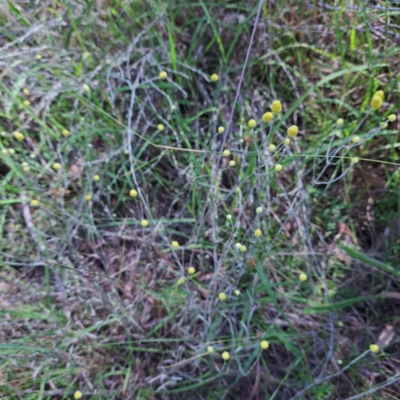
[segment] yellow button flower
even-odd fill
[[[175,241],[173,241],[172,240],[171,245],[173,249],[178,249],[180,245],[179,242]]]
[[[263,122],[266,122],[264,123],[270,122],[273,118],[273,113],[271,112],[267,112],[263,114],[262,118]]]
[[[94,175],[93,178],[94,181],[99,181],[100,180],[100,176],[98,175]]]
[[[374,95],[370,103],[372,109],[375,110],[379,109],[382,105],[383,103],[382,98],[380,96]]]
[[[303,282],[305,282],[308,278],[306,274],[305,273],[301,273],[299,276],[299,280]]]
[[[89,194],[85,196],[85,200],[87,201],[91,201],[92,199],[92,195]]]
[[[159,74],[159,78],[163,80],[165,80],[167,77],[167,72],[165,71],[161,71]]]
[[[287,145],[289,145],[291,141],[289,140],[291,139],[287,138],[284,140],[284,144]]]
[[[391,114],[388,116],[388,120],[391,122],[394,122],[396,120],[396,116],[395,114]]]
[[[250,119],[248,122],[248,126],[251,128],[254,128],[256,125],[257,124],[255,120],[254,119]]]
[[[220,301],[225,301],[227,297],[228,296],[224,293],[223,292],[219,293],[218,297]]]
[[[277,100],[273,101],[271,105],[271,109],[273,113],[280,113],[282,110],[282,105],[281,101]]]
[[[239,248],[240,252],[245,253],[247,251],[247,247],[245,245],[241,245]]]
[[[213,82],[217,82],[219,78],[219,76],[215,73],[213,73],[210,77],[211,81]]]
[[[31,204],[32,206],[37,207],[39,205],[39,201],[35,199],[33,199],[32,201],[31,199]]]
[[[53,165],[53,169],[57,171],[59,171],[62,167],[60,163],[54,163]]]
[[[214,351],[214,350],[213,346],[208,346],[207,349],[208,354],[209,353],[213,353]]]
[[[218,133],[221,134],[225,131],[225,128],[223,126],[219,126],[221,127],[218,127]]]
[[[265,340],[264,340],[260,342],[260,347],[264,350],[265,350],[269,348],[269,342]]]
[[[178,285],[180,285],[184,284],[185,280],[185,278],[184,277],[180,277],[177,282]]]
[[[382,102],[384,99],[384,92],[382,90],[378,90],[380,91],[375,92],[373,96],[373,97],[377,96],[381,98]]]
[[[221,356],[223,360],[228,361],[230,359],[230,355],[229,352],[225,351],[224,351]]]
[[[163,131],[165,127],[164,126],[163,124],[159,124],[158,123],[157,128],[159,131]]]
[[[130,197],[134,197],[133,198],[137,197],[138,193],[135,189],[131,189],[129,193]]]
[[[18,141],[23,141],[25,136],[21,133],[17,131],[13,133],[13,137]]]
[[[255,237],[260,237],[262,236],[262,232],[261,229],[256,229],[254,233]]]
[[[273,144],[271,144],[268,146],[268,150],[271,152],[272,152],[276,150],[276,146]]]
[[[141,226],[143,227],[147,227],[149,224],[148,220],[144,219],[141,221]]]
[[[229,163],[230,166],[233,167],[237,164],[236,163],[234,160],[230,160]]]
[[[355,136],[352,138],[352,142],[355,144],[358,144],[360,141],[361,140],[359,136]]]
[[[195,272],[195,268],[191,266],[191,267],[188,268],[188,271],[189,275],[193,275]]]
[[[371,344],[369,347],[370,351],[373,353],[375,353],[379,351],[380,350],[378,345],[376,344]]]
[[[62,134],[64,137],[68,137],[70,135],[70,131],[66,129],[64,129],[62,130]]]
[[[287,129],[287,133],[289,137],[293,138],[294,137],[298,134],[299,130],[299,128],[295,125],[293,125]]]
[[[28,107],[28,106],[32,105],[31,104],[29,100],[24,100],[23,103],[23,105]]]
[[[227,150],[224,150],[222,154],[224,155],[222,156],[229,157],[231,153],[230,152],[230,151],[226,149]]]
[[[82,397],[82,393],[80,391],[76,391],[74,394],[74,399],[77,400],[81,399]]]
[[[274,168],[276,172],[278,172],[282,171],[283,167],[281,164],[276,164]]]

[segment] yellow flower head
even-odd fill
[[[13,137],[18,141],[23,141],[25,136],[21,133],[17,131],[13,133]]]
[[[38,60],[39,60],[43,57],[39,54],[36,54],[35,58]]]
[[[271,152],[275,151],[276,147],[275,145],[271,143],[268,147],[268,150]]]
[[[213,73],[210,77],[211,81],[213,82],[217,82],[219,78],[219,76],[215,73]]]
[[[241,247],[242,246],[241,243],[236,243],[234,246],[235,248],[239,250]]]
[[[388,120],[391,122],[394,122],[396,120],[396,116],[395,114],[391,114],[388,116]]]
[[[257,124],[255,120],[254,119],[250,119],[248,122],[248,126],[251,128],[254,128],[256,125]]]
[[[384,92],[382,90],[378,90],[380,91],[375,92],[373,96],[373,97],[377,96],[381,98],[382,102],[384,99]]]
[[[241,251],[239,252],[245,253],[247,251],[247,247],[244,245],[240,245],[239,250]]]
[[[221,134],[225,131],[225,128],[223,126],[219,126],[221,127],[218,127],[218,133]]]
[[[144,219],[141,221],[141,226],[143,227],[147,227],[149,224],[148,220]]]
[[[207,349],[208,354],[209,353],[213,353],[214,351],[214,350],[213,346],[208,346]]]
[[[24,95],[28,95],[30,93],[29,89],[25,88],[22,90],[22,91]]]
[[[163,131],[165,127],[164,126],[163,124],[159,124],[158,123],[157,128],[159,131]]]
[[[292,138],[294,137],[298,134],[299,130],[299,129],[296,125],[292,125],[292,126],[288,128],[287,132],[288,136]]]
[[[8,149],[8,153],[11,155],[15,154],[15,150],[13,148],[9,148],[11,149]]]
[[[27,107],[31,105],[30,101],[28,100],[24,100],[23,103],[23,105]]]
[[[380,96],[374,95],[370,103],[371,107],[373,110],[377,110],[382,106],[383,102],[382,98]]]
[[[234,289],[234,293],[237,297],[238,296],[241,294],[240,290],[236,289],[235,291]]]
[[[83,84],[82,87],[83,91],[87,93],[90,91],[90,87],[86,84]]]
[[[290,139],[288,138],[287,138],[284,140],[284,144],[287,145],[291,144],[290,143]]]
[[[32,206],[37,207],[39,205],[39,201],[35,199],[33,199],[32,201],[31,199],[31,204]]]
[[[343,126],[344,122],[345,121],[341,118],[340,118],[336,121],[336,125],[339,126]]]
[[[301,273],[299,276],[299,280],[302,282],[305,282],[307,279],[308,278],[306,274],[305,273]]]
[[[135,189],[131,189],[129,193],[130,197],[134,197],[133,198],[137,197],[138,193]]]
[[[254,233],[255,238],[256,237],[260,237],[262,236],[262,232],[261,229],[256,229]]]
[[[60,163],[54,163],[53,165],[53,169],[57,171],[61,169],[62,167]]]
[[[184,277],[180,277],[177,282],[178,285],[182,285],[185,281],[185,278]]]
[[[356,164],[359,162],[359,158],[357,157],[352,157],[351,159],[351,163]]]
[[[230,359],[230,355],[229,352],[225,351],[224,351],[221,356],[223,360],[228,361]]]
[[[233,167],[237,164],[236,163],[234,160],[230,160],[229,163],[230,166]]]
[[[66,129],[64,129],[62,130],[62,134],[64,137],[68,137],[70,135],[70,131]]]
[[[195,268],[191,266],[191,267],[188,268],[188,271],[189,275],[193,275],[195,272]]]
[[[276,172],[278,172],[282,171],[283,167],[281,164],[276,164],[274,168]]]
[[[27,165],[25,166],[23,166],[23,171],[25,172],[29,172],[30,171],[30,167]]]
[[[230,155],[230,151],[226,149],[227,150],[224,150],[222,154],[224,155],[222,156],[229,157]]]
[[[263,209],[261,206],[260,206],[256,208],[256,213],[258,214],[262,213]]]
[[[167,72],[165,71],[161,71],[159,74],[159,78],[163,80],[165,80],[167,77]]]
[[[179,242],[175,241],[172,241],[171,243],[171,247],[174,249],[178,249],[180,245]]]
[[[355,136],[352,138],[352,142],[355,144],[358,144],[360,141],[361,140],[359,136]]]
[[[85,200],[87,201],[91,201],[92,199],[92,195],[89,194],[85,196]]]
[[[277,100],[273,101],[271,105],[271,109],[273,113],[280,113],[282,110],[282,105],[281,101]]]
[[[373,353],[375,353],[379,351],[379,346],[376,344],[371,344],[369,347],[370,351]]]
[[[93,178],[94,182],[95,180],[96,182],[100,180],[100,176],[98,175],[94,175]]]
[[[388,123],[386,122],[382,122],[380,125],[380,126],[382,129],[386,129],[388,127]]]
[[[264,123],[270,122],[273,118],[273,113],[271,112],[267,112],[263,114],[262,118],[263,122],[266,122]]]
[[[82,393],[80,391],[76,391],[74,394],[74,399],[77,400],[81,399],[82,397]]]
[[[260,343],[260,347],[264,350],[268,349],[269,347],[269,342],[265,340],[262,340]]]
[[[223,292],[219,293],[218,297],[220,301],[225,301],[227,297],[228,296],[224,293]]]

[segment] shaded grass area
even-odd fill
[[[108,2],[61,2],[9,5],[1,13],[0,65],[2,73],[1,144],[1,266],[0,393],[8,399],[68,399],[78,390],[87,398],[312,399],[395,398],[399,390],[398,339],[398,274],[399,216],[398,122],[387,119],[399,105],[399,9],[378,4],[322,5],[315,3],[288,2],[264,3],[230,130],[228,125],[257,10],[256,2],[239,5],[232,2]],[[261,119],[276,98],[282,101],[284,111],[267,124]],[[381,88],[386,93],[381,110],[370,110],[371,96]],[[300,134],[285,145],[289,126],[298,125]],[[229,131],[225,147],[218,132],[220,125]],[[374,354],[367,349],[375,342],[382,351]],[[17,130],[25,136],[20,143],[12,134]],[[262,351],[259,341],[268,340],[269,348]],[[254,129],[247,125],[252,117],[258,122]],[[220,358],[223,351],[229,351],[229,361]],[[160,79],[160,71],[167,71],[167,79]],[[216,72],[219,81],[209,79]]]

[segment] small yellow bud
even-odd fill
[[[260,347],[264,350],[265,350],[269,348],[269,342],[265,340],[264,340],[260,342]]]
[[[234,293],[237,297],[238,296],[241,294],[240,290],[236,289],[235,291],[234,289]]]
[[[379,109],[382,105],[383,101],[382,98],[376,95],[375,94],[370,103],[372,109],[375,110]]]
[[[35,58],[38,60],[39,60],[43,57],[39,54],[36,54]]]
[[[100,176],[98,175],[94,175],[93,178],[94,182],[95,180],[96,182],[100,180]]]
[[[268,147],[268,150],[271,152],[275,151],[276,147],[274,144],[270,144]]]
[[[188,271],[189,275],[193,275],[195,272],[195,268],[191,266],[191,267],[188,268]]]
[[[282,171],[283,167],[281,164],[276,164],[274,168],[276,172],[278,172]]]
[[[31,105],[30,101],[28,100],[24,100],[23,103],[23,105],[27,107]]]
[[[262,232],[261,229],[256,229],[254,233],[255,237],[260,237],[262,236]]]
[[[137,197],[138,193],[135,189],[131,189],[129,193],[130,197],[134,197],[133,198]]]
[[[159,78],[163,80],[165,80],[167,77],[167,72],[165,71],[161,71],[159,74]]]
[[[343,327],[344,325],[345,324],[341,321],[338,321],[338,327]]]
[[[13,133],[13,137],[18,141],[23,141],[25,136],[21,133],[17,131]]]
[[[74,394],[74,399],[77,400],[81,399],[82,397],[82,393],[80,391],[76,391]]]
[[[28,166],[23,166],[23,171],[25,172],[29,172],[30,171],[30,167]]]
[[[299,276],[299,280],[302,282],[305,282],[307,279],[308,278],[306,274],[305,273],[301,273]]]
[[[219,78],[219,76],[215,73],[213,73],[210,77],[211,81],[213,82],[217,82]]]
[[[229,157],[231,153],[230,152],[230,151],[226,149],[227,150],[224,150],[222,154],[224,155],[222,156]]]
[[[173,249],[178,249],[180,245],[179,242],[175,241],[173,241],[172,240],[171,245]]]
[[[184,284],[185,280],[185,278],[184,277],[180,277],[177,282],[178,285],[180,285]]]
[[[218,127],[218,133],[220,134],[224,133],[225,129],[223,126],[219,126],[221,127]]]
[[[24,88],[22,91],[24,95],[29,95],[30,91],[28,90],[30,89]]]
[[[258,214],[262,213],[263,209],[261,206],[256,208],[256,213]]]
[[[241,245],[239,249],[241,251],[239,252],[245,253],[247,251],[247,247],[245,245]]]
[[[384,99],[384,92],[381,90],[377,91],[376,93],[374,93],[373,97],[377,96],[377,97],[381,98],[382,102]]]
[[[341,118],[340,118],[336,121],[336,125],[339,126],[343,126],[344,122],[345,121]]]
[[[352,157],[351,160],[352,163],[357,164],[359,162],[359,158],[357,157]]]
[[[382,122],[380,125],[381,129],[386,129],[388,127],[388,123],[386,122]]]
[[[214,350],[213,346],[208,346],[207,349],[208,354],[209,353],[213,353],[214,351]]]
[[[11,149],[8,149],[9,154],[11,155],[15,154],[15,150],[13,148],[9,148]]]
[[[66,129],[64,129],[62,130],[62,134],[64,137],[68,137],[70,135],[70,131]]]
[[[248,126],[251,128],[254,128],[256,125],[257,124],[255,120],[254,119],[250,119],[248,122]]]
[[[228,361],[230,359],[230,355],[229,352],[225,351],[224,351],[221,356],[223,360]]]
[[[225,293],[221,292],[222,293],[219,293],[218,297],[220,301],[225,301],[227,297]]]
[[[282,110],[282,105],[281,101],[277,100],[273,101],[271,105],[271,109],[273,113],[280,113]]]
[[[270,122],[273,118],[273,113],[271,112],[267,112],[263,114],[262,118],[263,122],[266,122],[264,123]]]
[[[141,226],[143,227],[147,227],[149,224],[148,220],[145,219],[141,221]]]
[[[291,139],[287,138],[284,140],[284,144],[287,145],[289,145],[291,141],[289,140]]]
[[[85,196],[85,200],[87,201],[91,201],[92,199],[92,195],[89,194]]]
[[[376,344],[371,344],[369,347],[370,351],[373,353],[375,353],[379,351],[380,350],[378,345]]]
[[[83,91],[87,93],[90,91],[90,87],[86,84],[83,84],[82,87]]]
[[[295,125],[293,125],[287,129],[287,133],[289,137],[293,138],[294,137],[298,134],[299,130],[299,128]]]
[[[232,168],[233,167],[237,164],[236,163],[234,160],[230,160],[232,161],[229,161],[229,164]]]
[[[60,163],[54,163],[53,165],[53,169],[57,171],[61,169],[62,167]]]
[[[242,246],[241,243],[236,243],[234,247],[239,250],[241,247]]]
[[[39,205],[39,201],[35,199],[33,199],[32,201],[31,199],[31,204],[32,206],[37,207]]]
[[[355,144],[358,144],[360,141],[361,140],[359,136],[355,136],[352,138],[352,142]]]
[[[391,122],[394,122],[396,120],[396,116],[395,114],[391,114],[388,116],[388,120]]]
[[[158,123],[157,128],[159,131],[163,131],[165,127],[164,126],[163,124],[159,124]]]

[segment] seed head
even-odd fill
[[[344,122],[345,121],[341,118],[340,118],[336,121],[336,125],[339,126],[343,126]]]
[[[256,229],[254,233],[255,238],[256,237],[260,237],[262,236],[262,232],[261,229]]]
[[[229,157],[231,153],[230,152],[227,148],[226,150],[224,150],[222,154],[224,155],[222,156]]]
[[[270,122],[273,118],[273,113],[271,112],[267,112],[263,114],[262,118],[263,122],[266,122],[264,123]]]
[[[302,282],[305,282],[307,279],[308,278],[306,274],[305,273],[301,273],[299,276],[299,280]]]
[[[233,160],[230,160],[229,162],[229,166],[234,167],[236,164],[237,163]]]
[[[174,249],[178,249],[180,245],[179,242],[175,241],[172,241],[171,243],[171,247]]]
[[[134,197],[133,198],[137,197],[138,193],[135,189],[131,189],[129,193],[130,197]]]
[[[219,78],[219,76],[215,73],[213,73],[210,77],[211,81],[213,82],[217,82]]]
[[[148,220],[144,219],[141,221],[141,226],[143,227],[147,227],[149,224]]]
[[[248,126],[251,128],[254,128],[256,125],[257,124],[255,120],[254,119],[250,119],[248,122]]]
[[[221,134],[225,131],[225,128],[223,126],[219,126],[221,127],[218,127],[218,133]]]
[[[376,95],[374,95],[370,103],[372,109],[374,110],[378,110],[382,105],[383,101],[381,97]]]
[[[159,131],[163,131],[165,127],[164,126],[163,124],[159,124],[158,123],[157,128]]]
[[[245,245],[241,245],[239,249],[241,251],[239,252],[245,253],[247,251],[247,247]]]
[[[88,202],[92,200],[92,195],[89,194],[85,196],[85,200],[88,201]]]
[[[82,393],[80,391],[76,391],[74,394],[74,399],[77,400],[81,399],[82,397]]]
[[[70,131],[66,129],[64,129],[62,130],[62,134],[64,137],[68,137],[70,135]]]
[[[391,122],[394,122],[396,120],[396,116],[395,114],[391,114],[388,116],[388,120]]]
[[[30,200],[32,201],[30,202],[32,206],[37,207],[39,205],[39,201],[35,199],[32,199],[34,200]]]
[[[29,89],[25,88],[22,90],[22,91],[24,95],[29,95],[30,91],[29,93]]]
[[[230,359],[230,355],[229,352],[225,351],[224,351],[221,356],[223,360],[228,361]]]
[[[273,101],[271,105],[271,109],[273,113],[280,113],[282,110],[282,105],[281,101],[277,100]]]
[[[375,353],[379,351],[379,346],[376,344],[371,344],[369,347],[370,351],[373,353]]]
[[[163,80],[165,80],[167,77],[167,72],[165,71],[161,71],[159,74],[159,78]]]
[[[275,151],[276,147],[275,145],[271,143],[268,147],[268,150],[271,152]]]
[[[220,301],[225,301],[227,297],[227,296],[224,292],[220,292],[222,293],[219,293],[218,297]]]
[[[94,175],[93,178],[94,182],[95,180],[96,182],[100,180],[100,176],[98,175]]]
[[[358,144],[360,141],[361,140],[359,136],[355,136],[352,138],[352,142],[355,144]]]
[[[195,268],[191,266],[191,267],[188,268],[188,271],[189,275],[193,275],[195,272]]]
[[[62,167],[60,163],[54,163],[53,165],[53,169],[57,171],[59,171]]]
[[[264,340],[260,342],[260,347],[264,350],[265,350],[269,348],[269,342],[265,340]]]
[[[24,100],[23,103],[23,105],[27,107],[31,105],[30,101],[28,100]]]
[[[283,167],[281,164],[276,164],[274,168],[276,172],[278,172],[282,171]]]
[[[18,141],[23,141],[25,136],[21,133],[17,131],[13,133],[13,137]]]
[[[296,125],[292,125],[292,126],[288,128],[287,132],[288,136],[292,138],[294,137],[298,134],[299,130],[299,129]]]

